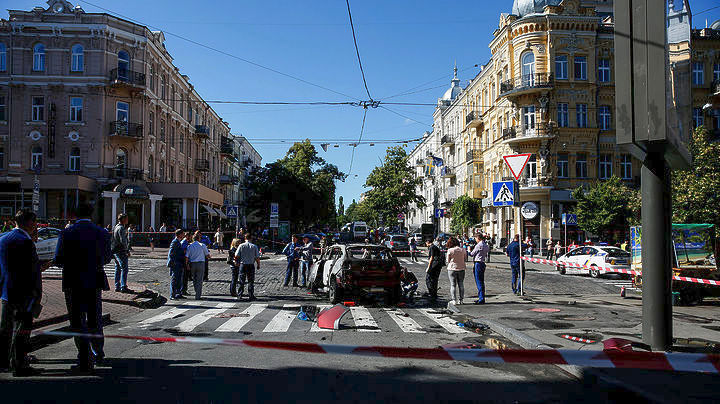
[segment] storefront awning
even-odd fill
[[[222,219],[227,219],[227,215],[225,213],[224,214],[220,208],[215,208],[215,210],[218,214],[218,216]]]
[[[203,207],[210,216],[218,216],[217,212],[211,207],[207,205],[202,205]]]

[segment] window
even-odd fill
[[[576,56],[574,59],[574,78],[577,80],[587,80],[587,58],[583,56]]]
[[[577,104],[576,107],[576,119],[577,127],[580,128],[586,128],[587,126],[587,104]]]
[[[610,130],[611,126],[611,114],[609,106],[600,106],[598,110],[598,117],[600,129],[605,130]]]
[[[192,123],[193,115],[192,103],[190,97],[188,93],[187,97],[188,103],[188,114],[187,118],[188,122]]]
[[[569,111],[567,103],[558,103],[557,112],[557,121],[558,127],[568,127],[569,125],[569,115],[568,111]]]
[[[535,58],[533,52],[526,52],[522,57],[522,80],[523,86],[533,86],[535,79]]]
[[[130,59],[129,54],[125,51],[121,50],[118,54],[118,78],[128,80],[129,76],[130,64]]]
[[[700,108],[693,108],[693,119],[694,127],[696,128],[704,125],[704,117],[703,110]]]
[[[155,80],[156,82],[155,76],[154,65],[152,64],[150,64],[149,69],[149,76],[148,74],[149,80],[149,86],[154,92],[155,90]]]
[[[124,102],[117,102],[116,107],[116,120],[119,121],[124,122],[128,122],[129,120],[129,104]]]
[[[720,109],[713,109],[711,114],[713,126],[712,128],[717,131],[720,127]]]
[[[526,106],[522,108],[523,116],[523,131],[533,130],[535,127],[535,106],[534,105],[530,106]]]
[[[536,155],[532,154],[527,163],[524,172],[524,177],[528,179],[528,186],[537,186],[537,164]]]
[[[4,43],[0,43],[0,71],[5,71],[7,67],[7,53],[6,46]]]
[[[174,166],[170,166],[169,168],[170,178],[170,182],[174,183],[175,181],[175,171]]]
[[[558,178],[568,178],[569,174],[569,162],[567,153],[558,154],[557,162],[557,166],[558,172],[557,174]]]
[[[701,62],[694,62],[692,65],[692,84],[695,85],[704,85],[704,64]]]
[[[179,150],[180,152],[184,152],[184,137],[185,137],[184,133],[181,133],[179,137]]]
[[[45,48],[43,44],[36,44],[33,49],[33,71],[45,71]]]
[[[163,74],[161,76],[161,99],[167,103],[166,96],[166,76],[167,75]]]
[[[44,97],[40,96],[32,97],[32,121],[44,121]]]
[[[148,177],[151,181],[154,177],[154,159],[152,155],[150,155],[148,159]]]
[[[42,168],[43,156],[42,148],[40,146],[36,146],[32,148],[31,155],[31,169],[40,169]]]
[[[73,147],[71,150],[69,160],[69,171],[80,171],[80,149],[77,147]]]
[[[631,179],[632,177],[632,162],[631,155],[629,154],[623,154],[621,157],[621,163],[620,161],[622,179]]]
[[[612,175],[612,156],[609,154],[601,154],[599,158],[599,179],[609,179]]]
[[[154,133],[154,112],[149,112],[148,118],[148,122],[149,126],[148,131],[149,135],[153,135]]]
[[[70,115],[69,120],[72,122],[82,122],[83,118],[83,98],[77,97],[72,97],[70,100]]]
[[[587,172],[587,157],[585,153],[579,153],[577,154],[576,163],[576,177],[579,178],[587,178],[588,173]]]
[[[177,98],[175,90],[175,85],[171,83],[169,96],[173,98],[172,99],[170,103],[172,109],[175,111],[177,110],[177,104],[176,102]]]
[[[170,129],[170,136],[169,143],[171,147],[175,147],[175,126],[171,126]]]
[[[165,140],[165,121],[166,120],[162,119],[160,121],[160,139],[163,143]]]
[[[179,108],[178,112],[181,117],[183,116],[184,110],[184,99],[182,94],[180,94],[179,97]]]
[[[713,68],[713,81],[716,83],[720,83],[720,63],[714,63]],[[0,68],[2,62],[0,60]],[[1,67],[0,70],[2,70]],[[1,48],[0,51],[1,53]],[[2,57],[1,55],[0,58]]]
[[[556,79],[568,79],[568,59],[567,55],[559,55],[555,57],[555,75]]]
[[[158,173],[159,181],[164,182],[165,182],[165,166],[163,161],[160,161],[159,166],[159,171]]]
[[[84,69],[84,50],[82,45],[76,44],[71,49],[71,71],[76,72],[82,72]]]
[[[609,82],[610,80],[610,60],[608,59],[600,59],[598,63],[598,81],[601,82]]]
[[[6,109],[5,96],[0,96],[0,121],[7,121],[6,113]]]

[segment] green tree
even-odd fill
[[[378,224],[378,216],[376,212],[368,205],[367,201],[357,203],[354,199],[346,211],[346,218],[347,222],[363,221],[376,228]]]
[[[467,230],[481,221],[481,205],[479,200],[470,197],[466,195],[462,195],[454,201],[450,209],[451,217],[451,231],[458,234],[466,234]]]
[[[345,212],[343,197],[344,196],[339,196],[338,207],[338,216],[344,216]]]
[[[574,210],[577,215],[579,227],[594,234],[607,238],[613,230],[628,231],[629,226],[639,224],[640,202],[640,196],[639,192],[628,187],[617,177],[613,176],[609,179],[597,182],[587,188],[579,187],[572,192],[572,197],[578,202]]]
[[[672,187],[673,193],[673,220],[677,223],[710,223],[720,227],[720,143],[711,140],[711,134],[703,127],[699,127],[694,131],[690,148],[694,160],[688,170],[680,170],[673,172]]]
[[[424,197],[414,192],[422,180],[415,177],[414,168],[408,164],[408,155],[404,148],[400,146],[387,148],[386,155],[381,165],[374,168],[367,178],[364,186],[372,188],[367,192],[367,196],[363,204],[367,204],[373,215],[387,223],[394,222],[399,214],[404,212],[409,204],[414,203],[421,207],[425,205]]]

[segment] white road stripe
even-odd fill
[[[405,314],[402,310],[396,309],[385,309],[386,312],[390,317],[400,328],[403,332],[408,333],[427,333],[422,330],[420,325],[411,318],[405,316]]]
[[[275,317],[268,323],[263,332],[287,332],[293,320],[296,316],[298,310],[301,306],[290,304],[286,304],[283,309],[279,311]]]
[[[178,315],[186,312],[190,310],[190,307],[178,306],[180,307],[174,307],[162,313],[144,320],[137,325],[142,328],[147,327],[151,325],[156,323],[174,318]],[[130,327],[123,327],[126,328],[132,328]]]
[[[368,309],[364,307],[350,307],[351,314],[354,320],[357,331],[362,332],[381,332],[381,330],[371,315]]]
[[[449,332],[454,334],[467,333],[468,331],[456,325],[456,322],[450,318],[438,312],[434,309],[417,309],[437,323]]]
[[[313,332],[321,332],[325,331],[328,332],[332,332],[333,330],[332,329],[328,329],[320,328],[318,325],[317,321],[313,321],[312,324],[310,331]],[[318,314],[323,310],[329,307],[333,307],[330,305],[318,305],[317,308],[317,312]]]
[[[235,303],[219,303],[215,308],[209,309],[201,313],[195,315],[182,322],[173,328],[179,331],[185,332],[189,332],[194,330],[198,326],[204,323],[214,316],[221,313],[226,311],[226,310],[235,306]]]
[[[248,308],[241,312],[239,317],[235,317],[228,320],[215,330],[217,332],[238,332],[247,324],[252,320],[268,306],[265,304],[251,304]]]

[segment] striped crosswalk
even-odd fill
[[[620,289],[624,287],[627,290],[638,290],[637,288],[633,287],[632,281],[630,280],[603,280],[603,284],[614,286]]]
[[[300,309],[300,304],[287,304],[275,306],[262,303],[224,302],[191,302],[159,309],[159,313],[135,323],[126,324],[122,329],[147,329],[151,327],[185,333],[200,332],[230,333],[245,332],[269,333],[318,332],[333,332],[332,330],[319,328],[315,322],[302,321],[296,317]],[[334,332],[395,332],[414,334],[425,334],[432,331],[454,334],[467,333],[465,329],[457,326],[455,321],[443,313],[434,309],[422,308],[418,309],[378,308],[370,308],[359,306],[350,308],[350,313],[342,319],[340,330]],[[320,305],[316,307],[318,311],[331,306]]]

